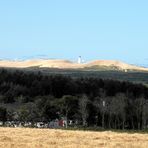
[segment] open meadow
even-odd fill
[[[95,148],[93,147],[100,148],[119,148],[117,147],[126,148],[146,148],[148,145],[148,134],[142,134],[136,133],[132,134],[124,133],[117,133],[109,131],[104,132],[100,132],[80,131],[68,131],[64,130],[46,129],[40,129],[20,128],[0,128],[0,147],[3,148],[11,148],[9,147],[16,148],[23,148],[27,147],[32,148]]]

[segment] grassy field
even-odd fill
[[[148,134],[142,134],[136,133],[132,134],[124,133],[117,133],[109,131],[105,132],[99,132],[79,131],[67,131],[63,130],[45,129],[39,129],[19,128],[0,128],[0,147],[3,148],[11,148],[9,147],[16,148],[23,148],[27,147],[32,148],[119,148],[146,148],[148,145]]]

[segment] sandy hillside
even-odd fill
[[[36,59],[38,60],[34,60],[18,61],[5,61],[1,60],[0,63],[0,67],[9,67],[24,68],[37,66],[40,67],[55,68],[78,68],[82,67],[83,64],[79,64],[71,62],[72,61],[64,60],[46,60],[38,59],[40,60]]]
[[[0,128],[0,147],[3,148],[146,148],[148,145],[148,134],[130,134],[124,133],[104,132],[94,132],[74,131],[55,130],[53,129],[39,129],[19,128]]]
[[[121,70],[137,70],[148,71],[148,68],[140,67],[133,65],[128,64],[120,61],[112,60],[98,60],[94,61],[87,63],[86,67],[87,65],[87,67],[96,66],[108,66],[106,67],[114,66],[120,69]]]
[[[95,66],[99,66],[114,67],[118,68],[120,70],[135,70],[144,71],[148,71],[148,68],[140,67],[132,65],[127,64],[119,61],[109,60],[98,60],[80,64],[76,63],[66,60],[49,60],[38,59],[34,60],[18,61],[11,61],[1,60],[0,63],[0,67],[14,67],[19,68],[36,67],[34,66],[42,67],[53,68],[70,69],[85,68],[89,68]]]

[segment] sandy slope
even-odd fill
[[[0,131],[0,147],[3,148],[147,148],[148,144],[148,134],[142,134],[134,133],[136,134],[121,133],[117,133],[109,131],[104,132],[74,131],[55,130],[53,129],[44,129],[14,128],[2,128],[1,126]]]
[[[128,64],[123,62],[112,60],[95,60],[97,61],[93,61],[87,64],[87,67],[96,66],[108,66],[106,67],[114,66],[118,68],[120,69],[118,70],[138,70],[142,71],[140,70],[144,71],[148,71],[148,68],[140,67],[133,65]]]
[[[120,70],[135,70],[144,71],[148,71],[148,68],[145,68],[132,65],[127,64],[119,61],[111,60],[99,60],[93,61],[86,63],[80,64],[76,63],[66,60],[47,60],[41,59],[37,59],[35,60],[18,61],[11,61],[1,60],[0,63],[0,67],[9,67],[24,68],[37,66],[40,67],[55,68],[59,68],[63,69],[68,68],[72,69],[83,68],[89,68],[95,66],[99,66],[114,67],[118,68]]]
[[[36,66],[41,67],[58,68],[78,68],[82,66],[80,65],[67,60],[46,60],[38,59],[40,60],[36,59],[38,60],[34,60],[18,61],[0,61],[0,67],[14,67],[21,68],[32,67]]]

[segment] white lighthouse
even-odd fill
[[[78,59],[78,64],[81,64],[82,63],[82,59],[80,55]]]

